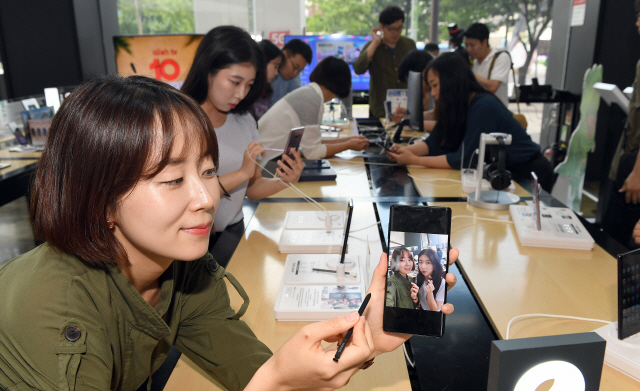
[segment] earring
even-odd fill
[[[115,226],[115,221],[109,220],[107,220],[108,226],[109,229],[113,229]]]

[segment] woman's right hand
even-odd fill
[[[389,148],[392,152],[397,153],[398,153],[398,151],[402,148],[398,146],[394,144],[395,145],[393,145]]]
[[[359,317],[356,311],[345,317],[336,317],[323,322],[313,323],[304,327],[292,337],[258,370],[245,390],[290,390],[327,388],[334,389],[343,387],[361,366],[373,353],[375,349],[371,330],[364,317]],[[334,342],[340,342],[351,327],[353,327],[353,333],[350,341],[344,350],[338,362],[333,361],[336,349],[336,344],[332,344],[326,348],[322,346],[321,341]]]
[[[417,293],[418,295],[419,288],[416,284],[412,282],[411,285],[412,285],[411,290],[411,297],[414,303],[416,303],[418,302],[418,298]]]
[[[362,136],[352,136],[348,142],[349,149],[359,151],[364,149],[369,146],[369,141],[366,137]]]
[[[425,286],[425,290],[427,294],[432,294],[433,296],[433,292],[435,289],[433,282],[433,280],[428,280],[428,282]]]
[[[254,176],[256,168],[257,156],[259,155],[264,157],[265,150],[262,145],[258,142],[255,141],[250,143],[245,152],[242,165],[240,171],[245,175],[247,180]]]
[[[403,148],[390,152],[385,152],[388,157],[399,165],[409,165],[414,164],[414,161],[417,157],[412,151],[407,148]]]
[[[401,122],[405,117],[406,119],[407,112],[405,108],[401,107],[397,107],[395,111],[390,115],[391,117],[392,122],[397,124],[397,123]]]

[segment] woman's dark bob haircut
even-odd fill
[[[117,211],[120,200],[140,181],[153,177],[169,164],[174,143],[180,134],[184,139],[181,155],[199,152],[202,159],[210,156],[218,167],[218,146],[214,130],[206,115],[194,100],[164,82],[140,76],[123,77],[109,76],[96,79],[78,86],[63,103],[53,119],[47,143],[38,167],[31,194],[31,218],[36,237],[63,252],[77,256],[86,263],[97,266],[104,264],[129,264],[127,254],[108,225],[106,216]]]
[[[196,52],[193,63],[183,85],[181,90],[192,97],[200,104],[206,100],[209,88],[209,76],[214,76],[221,70],[236,64],[252,64],[256,70],[255,80],[246,97],[230,112],[237,114],[245,114],[262,94],[266,78],[266,64],[264,56],[258,45],[247,32],[236,26],[219,26],[208,32],[202,40]]]
[[[324,87],[342,99],[346,98],[349,94],[351,90],[351,72],[349,67],[346,62],[335,57],[328,57],[319,62],[309,77],[309,80],[318,84]]]
[[[403,253],[407,252],[411,256],[411,260],[413,261],[413,257],[412,252],[405,247],[404,246],[400,246],[395,249],[392,253],[391,258],[391,270],[395,273],[399,272],[399,263],[402,257]],[[415,262],[413,262],[412,267],[412,271],[415,270]]]

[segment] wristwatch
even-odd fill
[[[363,370],[369,368],[374,363],[374,359],[370,359],[370,360],[364,362],[359,368]]]

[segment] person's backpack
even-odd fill
[[[513,114],[514,117],[526,131],[528,123],[525,116],[520,112],[519,103],[519,91],[516,80],[515,73],[509,52],[507,51],[498,51],[494,56],[491,62],[489,70],[487,79],[490,79],[491,74],[496,60],[498,56],[502,53],[506,53],[509,57],[510,63],[510,67],[512,72],[514,83],[514,90],[516,98],[517,108],[518,112]]]

